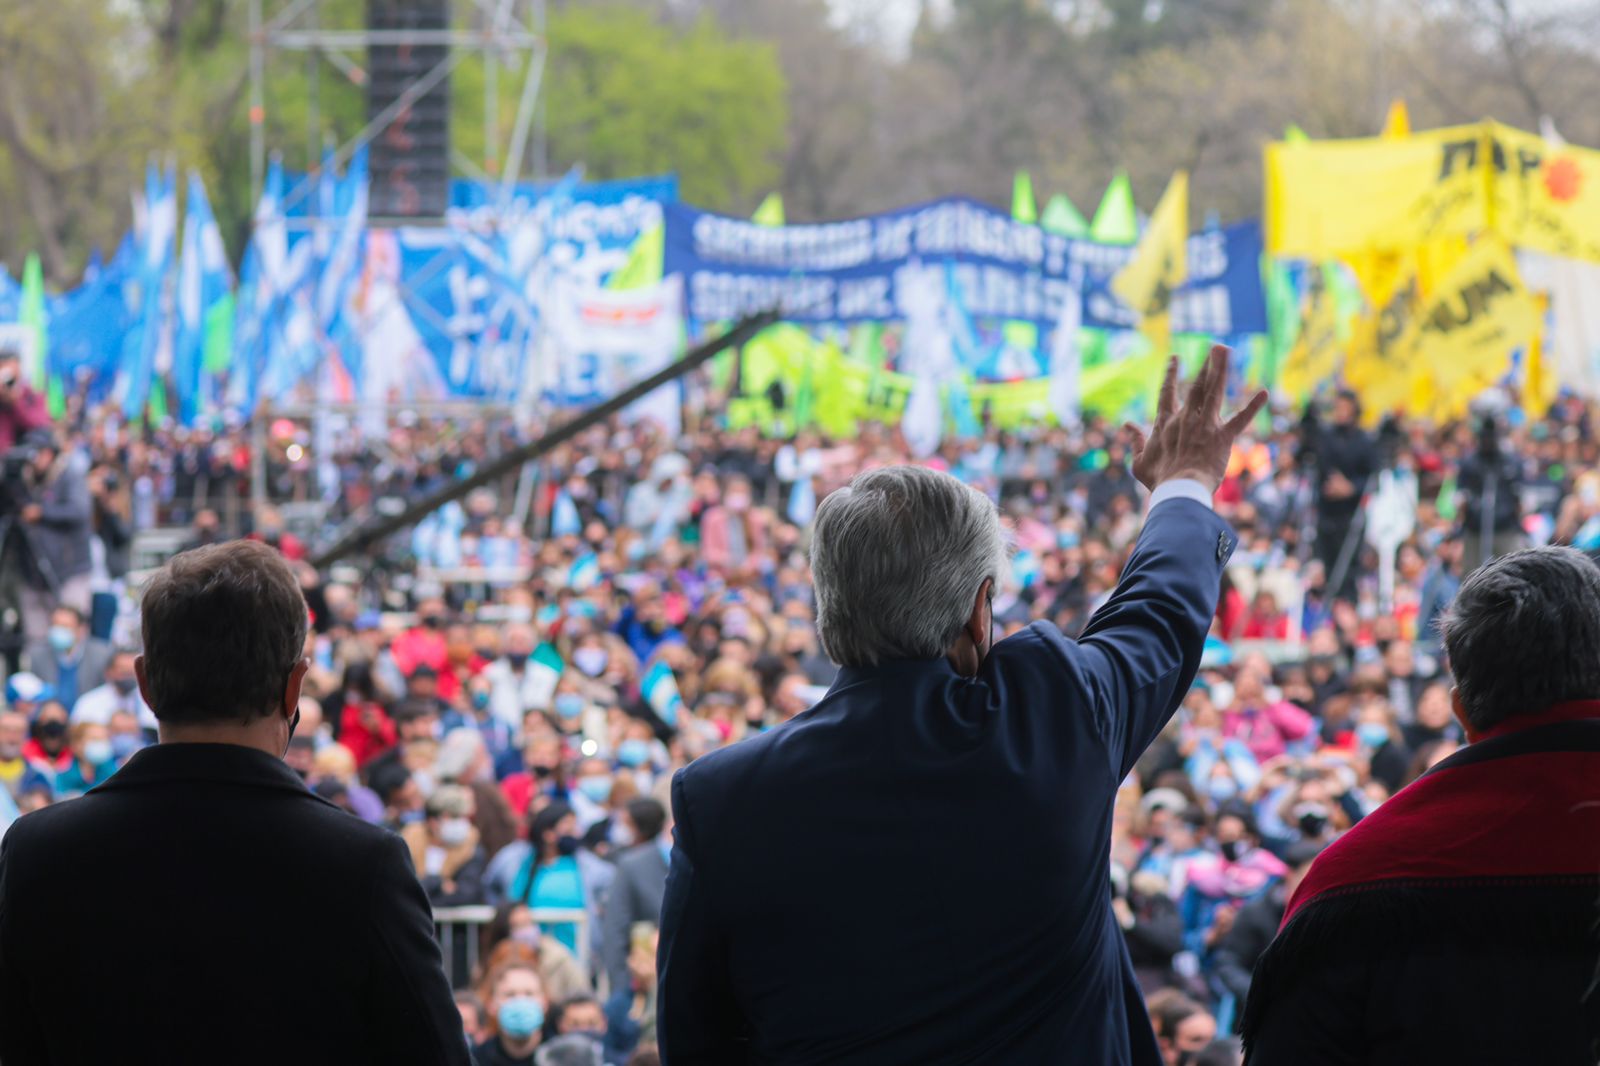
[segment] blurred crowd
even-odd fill
[[[0,608],[13,638],[0,730],[0,829],[19,814],[92,789],[156,733],[134,677],[137,626],[129,550],[146,531],[179,526],[188,545],[241,533],[271,542],[296,564],[314,620],[306,652],[313,665],[287,761],[320,797],[401,834],[435,908],[492,907],[446,950],[479,1063],[651,1063],[653,1057],[655,932],[671,840],[668,788],[672,772],[704,753],[782,724],[822,698],[836,671],[818,649],[805,554],[816,502],[859,470],[910,459],[894,429],[864,424],[850,441],[693,427],[671,439],[647,423],[598,426],[545,458],[535,482],[483,488],[388,541],[370,566],[314,569],[307,560],[321,529],[294,529],[281,503],[320,503],[323,526],[468,473],[518,437],[510,424],[411,417],[379,426],[298,421],[187,432],[21,418],[25,386],[0,395],[0,446],[27,459],[5,511]],[[1457,424],[1363,426],[1352,398],[1338,397],[1314,418],[1285,413],[1238,447],[1216,505],[1240,533],[1199,680],[1118,796],[1110,891],[1169,1063],[1237,1063],[1231,1026],[1292,888],[1321,848],[1462,743],[1434,624],[1466,573],[1487,553],[1553,540],[1600,548],[1600,450],[1585,406],[1564,401],[1538,421],[1505,407]],[[1093,419],[1083,426],[950,441],[929,461],[990,492],[1013,531],[1017,551],[993,606],[1006,633],[1045,618],[1074,635],[1111,592],[1140,526],[1143,504],[1124,433]],[[1419,500],[1388,578],[1360,506],[1379,491],[1381,470]],[[258,476],[268,477],[272,507],[248,506]]]

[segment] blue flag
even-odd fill
[[[163,291],[171,268],[177,224],[176,172],[159,173],[153,164],[147,167],[144,228],[139,241],[141,253],[135,283],[126,293],[131,310],[136,306],[137,310],[123,341],[120,373],[124,416],[130,420],[142,417],[155,373],[156,355],[166,323]]]
[[[203,389],[202,375],[206,345],[206,329],[208,316],[218,303],[226,299],[232,287],[232,280],[220,232],[200,176],[192,170],[189,175],[182,245],[178,270],[177,323],[173,357],[173,370],[179,405],[179,417],[184,425],[193,425],[199,413]]]

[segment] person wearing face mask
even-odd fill
[[[0,1032],[0,1062],[74,1065],[129,1061],[201,1066],[249,1035],[243,1057],[260,1062],[378,1061],[419,1066],[468,1066],[469,1052],[443,969],[429,905],[402,840],[321,800],[282,761],[294,731],[306,663],[307,606],[298,582],[281,555],[261,543],[234,541],[177,555],[147,581],[141,596],[142,655],[135,666],[137,681],[159,721],[159,743],[140,751],[85,796],[22,816],[0,843],[0,1002],[33,1004],[29,1011],[8,1011]],[[84,761],[93,766],[105,725],[84,722],[74,738]],[[231,970],[224,989],[216,982],[216,951],[223,944],[250,964]],[[284,990],[319,1007],[284,1020]]]
[[[1326,841],[1309,839],[1294,843],[1283,853],[1289,872],[1264,894],[1241,907],[1227,935],[1221,940],[1213,961],[1217,981],[1242,1004],[1247,1000],[1253,968],[1273,939],[1282,921],[1288,901],[1311,867],[1313,861],[1326,847]]]
[[[583,993],[591,988],[590,978],[569,951],[555,939],[545,937],[533,919],[532,911],[523,903],[501,905],[488,928],[488,949],[482,967],[484,973],[491,974],[510,962],[526,962],[536,967],[547,994],[552,997],[565,997]]]
[[[59,698],[71,708],[80,695],[96,688],[104,683],[113,650],[110,642],[90,637],[84,616],[70,606],[59,606],[52,613],[45,639],[31,644],[25,653],[30,671],[55,689]]]
[[[571,806],[554,800],[529,817],[527,839],[507,846],[494,859],[486,876],[491,903],[518,902],[533,908],[585,909],[590,933],[590,949],[598,958],[603,948],[603,931],[600,924],[601,902],[606,898],[614,877],[614,867],[580,846],[577,821]],[[577,928],[574,923],[549,923],[541,926],[541,931],[575,954],[578,950]]]
[[[472,1063],[476,1066],[534,1066],[536,1053],[542,1043],[546,1011],[546,994],[537,970],[527,963],[512,963],[493,974],[487,982],[490,1037],[472,1048]]]
[[[55,787],[59,798],[70,798],[82,794],[110,777],[117,769],[116,755],[107,726],[91,722],[77,722],[71,728],[69,734],[69,748],[73,758],[56,776]]]
[[[119,648],[114,653],[106,670],[104,684],[83,694],[72,709],[72,722],[88,722],[109,725],[112,716],[120,711],[132,714],[143,729],[153,732],[158,728],[157,717],[147,703],[138,685],[135,664],[139,654],[131,649]]]
[[[504,653],[486,667],[481,676],[489,687],[488,707],[493,716],[513,731],[520,727],[527,712],[548,707],[555,681],[554,672],[533,661],[537,645],[536,634],[531,626],[523,624],[507,625],[503,643]]]
[[[43,703],[29,726],[29,738],[23,748],[23,756],[33,766],[51,777],[65,769],[73,757],[68,744],[69,720],[67,710],[60,702],[52,699]]]
[[[433,907],[467,906],[484,902],[483,876],[486,862],[478,831],[473,822],[476,809],[472,791],[461,785],[446,784],[438,786],[426,801],[424,821],[406,826],[400,835],[407,845],[422,885]]]
[[[470,790],[474,798],[474,823],[478,829],[485,854],[492,855],[516,839],[518,832],[517,818],[495,780],[493,763],[482,735],[472,727],[460,727],[446,734],[435,760],[434,774],[442,782],[459,784]]]
[[[30,789],[41,785],[49,790],[52,778],[31,763],[23,754],[29,724],[24,716],[14,711],[0,711],[0,783],[14,800]]]
[[[1217,347],[1180,405],[1176,358],[1170,362],[1149,437],[1132,428],[1134,477],[1152,493],[1143,529],[1105,602],[1074,641],[1043,620],[996,644],[991,599],[1010,562],[997,509],[982,491],[922,466],[884,466],[862,473],[819,503],[809,545],[821,645],[842,668],[831,690],[811,710],[785,725],[696,759],[674,776],[671,797],[677,836],[661,915],[659,1035],[665,1064],[735,1061],[751,1047],[775,1062],[1107,1062],[1155,1066],[1162,1060],[1111,905],[1109,841],[1118,786],[1166,724],[1196,676],[1235,534],[1211,507],[1233,441],[1266,402],[1263,392],[1226,423],[1221,416],[1229,353]],[[1006,905],[951,922],[952,901],[992,898],[995,884],[1006,885]],[[840,997],[831,991],[842,966],[867,994]],[[852,907],[836,907],[840,863],[849,865]],[[951,862],[951,855],[984,855],[982,863]]]
[[[659,923],[671,848],[664,847],[662,837],[666,824],[666,810],[654,799],[639,797],[613,815],[615,876],[602,917],[606,969],[613,989],[628,988],[629,932],[637,922]]]
[[[1216,1037],[1217,1029],[1216,1019],[1200,1004],[1175,990],[1164,990],[1149,996],[1148,1009],[1160,1047],[1161,1061],[1165,1066],[1193,1066],[1200,1052],[1204,1051]]]

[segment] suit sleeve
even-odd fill
[[[658,956],[657,1038],[663,1066],[711,1066],[747,1062],[742,1017],[734,998],[724,942],[716,927],[703,874],[697,866],[697,850],[685,784],[685,771],[679,771],[671,785],[675,840],[665,889]]]
[[[1119,778],[1126,776],[1145,749],[1161,732],[1188,690],[1198,670],[1208,630],[1218,602],[1222,572],[1236,542],[1230,526],[1206,506],[1191,499],[1169,499],[1153,507],[1112,598],[1092,617],[1078,642],[1095,707]]]
[[[18,821],[0,839],[0,1002],[3,1006],[4,1023],[0,1025],[0,1062],[8,1066],[42,1066],[49,1062],[45,1033],[39,1023],[37,1012],[29,1007],[32,999],[28,989],[29,960],[23,955],[20,943],[20,924],[15,908],[14,881],[27,866],[16,857],[18,839],[24,831]]]
[[[373,1060],[390,1064],[469,1066],[470,1056],[459,1013],[443,968],[428,901],[411,868],[408,850],[398,836],[388,835],[376,854],[367,923],[372,946],[371,970],[363,1006]]]

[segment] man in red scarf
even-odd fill
[[[1256,967],[1243,1023],[1249,1066],[1466,1062],[1594,1066],[1600,1004],[1589,993],[1600,951],[1600,569],[1571,548],[1543,548],[1501,557],[1467,578],[1441,628],[1454,677],[1453,709],[1472,742],[1384,804],[1319,856],[1289,902],[1278,936]]]

